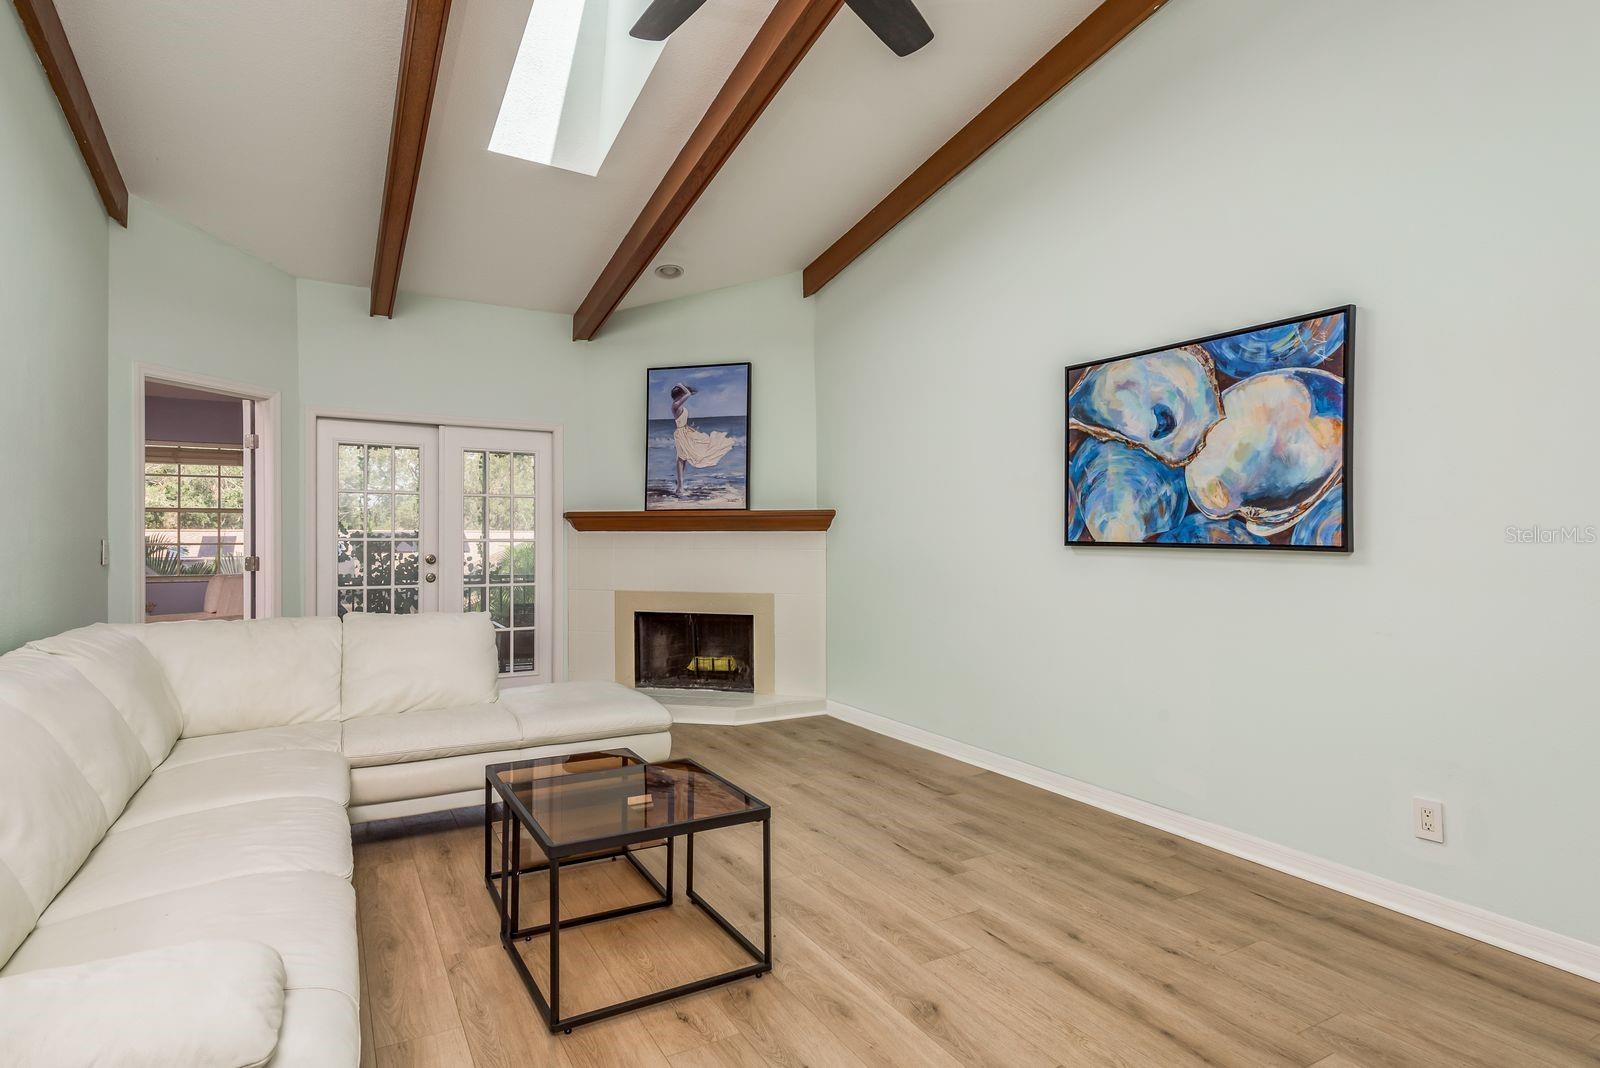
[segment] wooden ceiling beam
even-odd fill
[[[125,228],[128,220],[128,192],[54,4],[51,0],[13,0],[21,21],[56,95],[108,215]]]
[[[856,224],[804,269],[803,296],[812,296],[977,159],[1158,10],[1168,0],[1106,0],[961,129]]]
[[[403,37],[378,239],[372,276],[370,315],[389,317],[393,315],[403,257],[412,214],[450,10],[450,0],[409,0]]]
[[[841,7],[844,0],[779,0],[767,18],[573,317],[573,340],[591,340],[658,253]]]

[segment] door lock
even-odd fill
[[[432,583],[436,581],[436,574],[432,572],[428,572],[425,576],[425,582]]]
[[[436,556],[431,552],[424,557],[424,563],[430,566],[436,564],[437,560]]]

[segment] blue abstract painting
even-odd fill
[[[1350,552],[1349,484],[1351,459],[1348,394],[1355,308],[1347,307],[1067,368],[1066,542],[1070,545],[1150,545]]]
[[[748,509],[749,503],[750,364],[744,363],[649,369],[647,376],[646,472],[645,510],[684,509]]]

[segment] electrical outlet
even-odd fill
[[[1415,836],[1420,839],[1440,843],[1444,843],[1444,808],[1441,802],[1414,797],[1413,806],[1413,827]]]

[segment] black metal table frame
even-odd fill
[[[570,1032],[576,1027],[720,985],[762,975],[772,970],[770,829],[771,808],[721,777],[697,764],[701,771],[756,803],[745,811],[558,846],[550,840],[536,820],[497,780],[495,772],[508,765],[489,766],[485,781],[484,872],[486,886],[500,913],[500,940],[551,1032]],[[563,1018],[559,1015],[560,998],[559,939],[562,930],[673,905],[674,899],[674,838],[686,837],[686,895],[755,961],[739,968]],[[697,892],[694,886],[694,845],[696,833],[757,822],[762,826],[763,945],[759,948]],[[560,871],[567,867],[620,858],[626,859],[657,893],[658,899],[562,920],[560,916]],[[521,923],[520,876],[549,872],[549,921],[524,927]],[[517,948],[517,943],[549,933],[550,996],[547,1000]],[[667,882],[665,886],[633,856],[636,851],[665,846]],[[527,829],[545,856],[544,861],[523,865],[520,827]],[[497,796],[502,837],[499,868],[494,867],[493,834]],[[640,759],[630,751],[619,750],[610,753]]]

